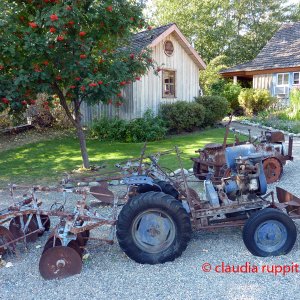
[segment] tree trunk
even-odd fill
[[[83,167],[87,169],[91,168],[90,167],[89,157],[88,156],[86,144],[85,134],[82,127],[80,123],[78,124],[76,119],[77,126],[76,127],[77,135],[79,140],[81,153],[83,162]]]

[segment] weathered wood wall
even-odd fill
[[[271,74],[264,74],[262,75],[254,75],[253,78],[253,88],[258,89],[267,89],[271,92],[272,92],[273,86],[273,75]]]
[[[172,33],[156,46],[154,47],[152,56],[155,61],[164,68],[176,71],[176,98],[162,98],[162,91],[163,86],[162,79],[162,74],[160,71],[159,75],[155,75],[152,69],[148,74],[132,84],[126,87],[123,91],[123,95],[126,101],[122,107],[116,108],[111,105],[103,105],[103,104],[91,106],[84,104],[82,105],[83,121],[85,125],[91,124],[93,121],[101,116],[106,116],[110,117],[118,115],[120,118],[127,119],[131,119],[141,117],[145,111],[149,108],[157,113],[161,103],[171,103],[179,100],[192,101],[195,97],[199,95],[199,68],[190,57],[176,39]],[[172,56],[167,56],[164,52],[163,45],[166,40],[171,40],[174,46],[174,52]]]

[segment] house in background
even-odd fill
[[[83,122],[85,125],[90,124],[93,120],[103,116],[111,117],[117,115],[123,119],[131,119],[141,117],[146,110],[150,108],[156,114],[159,108],[162,103],[171,103],[179,100],[192,101],[198,96],[200,91],[199,82],[199,71],[205,69],[205,64],[199,55],[193,48],[186,39],[175,24],[170,24],[153,29],[141,32],[133,36],[133,46],[140,48],[150,47],[152,50],[152,58],[156,61],[158,65],[162,65],[162,69],[156,76],[152,69],[138,81],[126,86],[122,92],[125,102],[120,108],[110,105],[102,104],[89,106],[85,103],[82,104],[81,110],[83,117]]]
[[[280,28],[266,45],[260,52],[254,60],[236,66],[222,71],[219,73],[226,78],[233,78],[233,82],[239,82],[245,86],[250,83],[253,88],[262,89],[268,89],[272,95],[280,99],[282,105],[289,105],[289,95],[292,88],[296,87],[300,87],[300,22],[283,24]]]

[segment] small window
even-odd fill
[[[175,71],[167,70],[163,70],[163,98],[175,98],[176,84]]]
[[[299,75],[300,73],[299,72],[295,72],[294,74],[293,72],[293,84],[295,85],[299,85],[300,84]]]
[[[281,73],[277,75],[277,85],[289,85],[289,73]]]
[[[172,55],[174,51],[174,47],[172,42],[170,41],[166,41],[164,44],[164,51],[167,56],[171,56]]]

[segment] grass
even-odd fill
[[[63,172],[69,172],[81,166],[81,156],[77,139],[71,136],[65,137],[55,138],[55,139],[33,143],[5,151],[0,153],[0,185],[4,186],[7,182],[36,184],[57,182],[62,176]],[[190,157],[196,156],[195,151],[208,143],[215,142],[223,142],[225,129],[211,129],[204,131],[189,134],[173,136],[161,141],[148,143],[146,154],[161,151],[168,150],[177,145],[182,152],[183,163],[186,168],[192,168],[192,163]],[[132,158],[139,157],[144,143],[134,143],[103,142],[89,139],[87,142],[88,151],[91,163],[97,165],[106,164],[105,170],[115,169],[113,164]],[[162,164],[172,169],[178,169],[178,164],[175,154],[164,156],[161,160]],[[228,143],[233,141],[233,136],[229,135]]]

